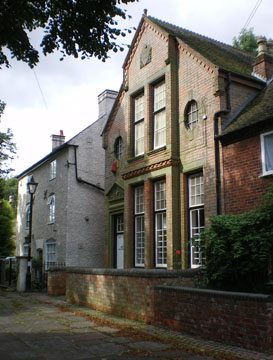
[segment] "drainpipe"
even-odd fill
[[[78,175],[77,158],[77,151],[78,145],[71,145],[74,149],[74,155],[75,163],[73,164],[68,162],[67,165],[75,165],[75,173],[76,179],[79,183],[83,183],[97,189],[97,190],[104,191],[104,189],[100,187],[99,186],[84,180],[80,177]]]
[[[217,202],[216,206],[217,210],[217,215],[221,215],[222,211],[222,203],[221,180],[221,175],[220,152],[220,147],[219,140],[217,137],[219,134],[219,118],[223,115],[225,115],[229,113],[231,109],[230,94],[229,90],[231,82],[231,75],[228,71],[227,76],[228,81],[225,88],[226,100],[226,109],[222,110],[219,111],[214,114],[214,136],[215,144],[214,142],[215,152],[215,159],[216,181],[216,196]]]

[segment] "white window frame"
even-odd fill
[[[134,98],[134,156],[139,156],[144,154],[144,130],[145,132],[144,125],[144,112],[145,102],[144,93],[142,93]]]
[[[56,159],[54,160],[50,163],[50,180],[52,180],[56,178],[57,166],[57,161]]]
[[[160,267],[165,268],[167,267],[167,234],[166,201],[166,183],[165,178],[164,180],[156,181],[154,184],[154,206],[155,228],[155,263],[156,267]],[[160,226],[161,223],[164,226]]]
[[[48,198],[48,218],[49,224],[55,223],[55,217],[56,205],[55,207],[56,201],[55,194],[50,194]]]
[[[134,188],[134,236],[135,242],[134,240],[135,248],[135,267],[144,267],[145,240],[144,217],[144,187],[143,185]]]
[[[165,81],[156,84],[153,88],[153,132],[154,146],[153,144],[154,149],[160,148],[166,145],[166,86]],[[160,140],[158,143],[158,137],[159,136]]]
[[[25,225],[26,229],[29,229],[30,225],[30,203],[27,203],[25,211]]]
[[[123,140],[121,136],[120,136],[116,139],[115,146],[115,150],[114,148],[115,155],[117,160],[120,160],[123,152]]]
[[[46,242],[46,254],[45,269],[48,270],[51,265],[56,265],[56,241],[54,240],[50,240]],[[54,249],[54,251],[51,250]]]
[[[22,252],[23,256],[28,256],[29,248],[30,244],[26,242],[25,242],[22,247]]]
[[[265,137],[269,135],[272,135],[273,137],[273,131],[269,131],[271,132],[264,133],[260,135],[261,149],[262,170],[262,174],[265,176],[268,175],[272,175],[273,173],[273,168],[268,170],[267,167],[267,159],[265,147]],[[272,157],[271,161],[273,164],[273,154],[272,152]]]
[[[186,125],[188,129],[192,131],[197,125],[198,123],[198,104],[195,100],[191,100],[186,109]]]
[[[190,230],[189,232],[190,240],[195,236],[200,234],[204,229],[205,225],[204,220],[204,178],[202,173],[192,174],[194,175],[189,176],[188,181],[189,205],[189,214]],[[191,240],[190,245],[190,258],[191,268],[196,268],[202,265],[202,255],[200,249],[197,244],[201,240],[197,238],[193,242]],[[196,214],[197,223],[194,225],[193,218]],[[199,183],[196,182],[196,179],[199,179]],[[194,185],[192,183],[194,179]],[[194,187],[194,192],[192,191]]]

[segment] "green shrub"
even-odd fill
[[[271,187],[263,200],[262,204],[256,211],[250,211],[240,215],[224,215],[212,217],[210,228],[204,232],[201,236],[205,258],[205,266],[203,274],[203,282],[205,278],[208,285],[218,289],[240,291],[263,291],[265,287],[265,283],[269,280],[269,274],[268,270],[273,252],[273,190]]]

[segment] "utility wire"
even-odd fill
[[[262,1],[263,0],[258,0],[250,14],[247,20],[240,33],[240,35],[245,31],[248,26],[250,22],[254,16],[260,5]]]
[[[47,110],[48,110],[48,108],[43,92],[39,82],[38,77],[36,73],[34,68],[33,67],[33,72],[38,86],[40,91],[40,93],[42,97],[44,104]]]

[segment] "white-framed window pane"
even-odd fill
[[[273,132],[269,132],[271,133],[263,134],[262,137],[262,160],[263,170],[263,174],[272,174],[273,172]]]
[[[196,102],[194,101],[193,100],[189,106],[187,113],[187,126],[191,131],[197,125],[198,119],[198,107]]]
[[[23,246],[23,256],[28,256],[28,253],[29,249],[28,251],[29,247],[29,244],[28,243],[24,243]]]
[[[203,205],[204,203],[204,188],[203,175],[201,174],[196,174],[198,175],[194,175],[189,178],[189,193],[190,207],[194,206]]]
[[[57,160],[55,160],[51,162],[50,165],[50,180],[51,180],[55,178],[56,178],[57,162]]]
[[[144,121],[141,121],[135,125],[135,156],[140,155],[144,153]]]
[[[158,111],[160,109],[164,108],[166,105],[166,89],[165,84],[164,82],[159,84],[154,87],[154,111]]]
[[[145,235],[144,228],[144,215],[140,215],[135,217],[135,265],[138,266],[144,266],[144,233]]]
[[[155,209],[156,211],[166,209],[166,184],[165,179],[164,181],[160,181],[155,183]]]
[[[30,223],[30,204],[27,204],[26,207],[25,214],[26,212],[25,216],[26,220],[26,229],[29,229]]]
[[[156,265],[166,267],[167,265],[167,235],[166,216],[166,212],[160,212],[162,213],[157,213],[155,217],[155,226],[156,248]]]
[[[123,215],[118,215],[116,219],[117,233],[120,233],[124,231]]]
[[[201,250],[199,245],[200,239],[198,238],[200,234],[204,229],[204,208],[200,208],[196,209],[190,210],[190,230],[191,238],[195,237],[194,241],[191,242],[191,265],[192,267],[196,267],[202,265],[202,257]]]
[[[144,187],[142,186],[140,186],[135,188],[135,214],[137,214],[144,213]]]
[[[154,147],[157,148],[166,145],[166,112],[164,111],[162,111],[154,115]]]
[[[49,223],[54,223],[55,221],[55,195],[50,195],[48,198],[48,202],[49,218]]]
[[[136,122],[142,119],[144,119],[144,94],[142,94],[138,96],[134,99],[134,105],[135,103],[134,110],[134,121]]]
[[[56,244],[55,242],[51,242],[46,244],[46,269],[47,269],[51,266],[56,264]]]

